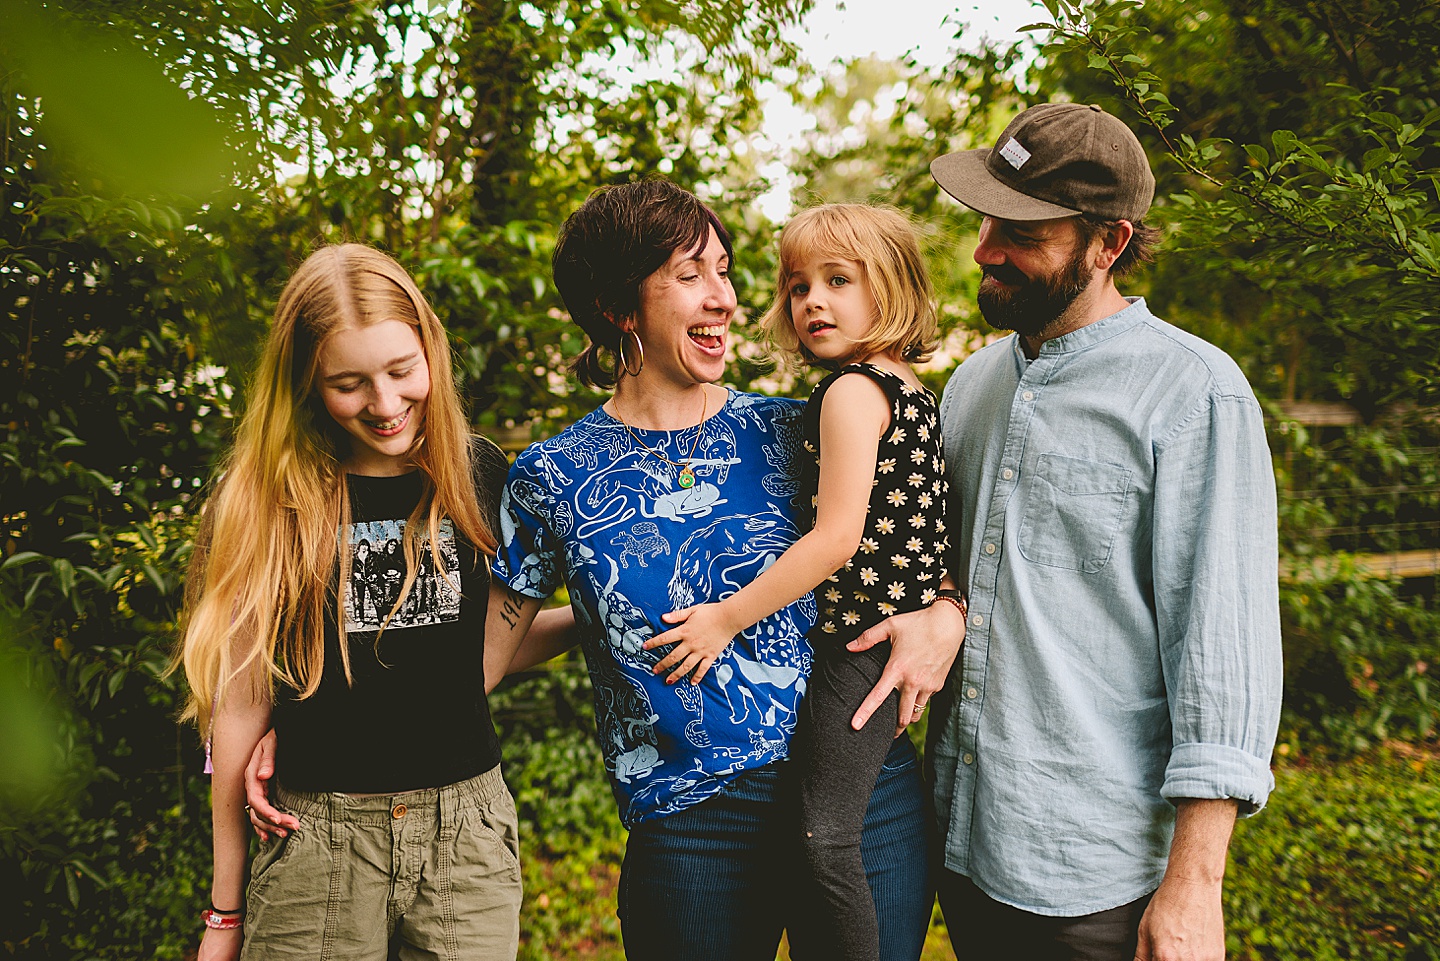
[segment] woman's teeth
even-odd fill
[[[395,418],[384,422],[371,422],[369,426],[377,432],[386,433],[394,432],[404,425],[408,419],[411,410],[407,410]]]
[[[727,327],[721,324],[690,328],[687,334],[703,346],[711,348],[716,348],[720,346]]]

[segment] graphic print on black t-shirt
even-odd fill
[[[351,553],[351,573],[344,604],[347,632],[378,631],[400,594],[406,573],[403,545],[405,520],[391,519],[351,523],[348,528]],[[405,601],[386,627],[390,630],[459,620],[461,600],[452,585],[460,585],[460,565],[452,524],[447,518],[439,523],[439,554],[444,563],[444,571],[437,571],[427,538],[421,540],[415,580]]]

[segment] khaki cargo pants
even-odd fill
[[[513,959],[517,951],[521,882],[516,811],[498,766],[481,775],[446,787],[373,797],[292,792],[277,786],[276,801],[299,819],[302,827],[285,838],[265,841],[252,866],[242,958],[251,961],[274,959],[332,959],[385,961],[393,937],[403,961],[423,959]]]

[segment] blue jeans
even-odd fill
[[[736,776],[721,794],[675,814],[637,825],[629,835],[618,900],[626,957],[632,961],[773,961],[783,929],[789,928],[792,957],[800,961],[818,956],[807,930],[812,910],[802,868],[794,775],[788,763],[780,763]],[[903,736],[892,746],[869,801],[862,839],[862,858],[871,887],[880,931],[881,961],[915,961],[921,952],[931,913],[934,892],[923,786],[913,746]]]

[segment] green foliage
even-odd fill
[[[1426,598],[1406,597],[1389,581],[1362,576],[1342,561],[1326,579],[1307,580],[1288,586],[1282,595],[1287,681],[1287,739],[1298,745],[1326,744],[1360,750],[1389,737],[1432,738],[1440,718],[1440,706],[1430,684],[1430,670],[1440,656],[1440,614]]]
[[[157,783],[155,778],[115,777],[107,805],[88,804],[45,819],[43,827],[16,832],[4,843],[6,889],[21,892],[11,906],[15,916],[6,918],[4,944],[7,953],[32,958],[181,959],[194,946],[197,908],[207,900],[210,853],[205,833],[209,820],[198,816],[197,803],[207,789],[201,778],[172,775]]]
[[[13,611],[0,607],[0,743],[7,744],[7,762],[0,770],[0,823],[9,823],[55,788],[60,772],[53,747],[59,732],[59,719],[53,703],[55,682],[31,654],[20,647],[19,619]]]
[[[21,75],[8,74],[0,85],[8,131],[4,170],[5,213],[0,219],[0,372],[0,501],[4,512],[0,591],[9,627],[4,677],[36,705],[53,779],[6,795],[0,834],[0,883],[15,893],[0,921],[0,939],[8,952],[38,958],[110,955],[117,936],[139,957],[179,957],[193,922],[194,890],[209,858],[192,820],[202,803],[198,785],[177,775],[197,762],[194,741],[175,729],[175,684],[162,681],[188,545],[188,523],[179,513],[203,483],[227,422],[229,391],[220,372],[202,364],[186,318],[184,288],[174,255],[184,224],[173,202],[120,196],[90,170],[49,153],[47,117]],[[47,91],[47,102],[58,107],[62,93]]]
[[[1434,51],[1440,40],[1440,9],[1396,0],[1306,5],[1218,0],[1184,4],[1065,2],[1055,3],[1056,23],[1042,80],[1080,97],[1106,100],[1137,117],[1154,155],[1168,156],[1174,166],[1161,177],[1157,217],[1168,227],[1181,277],[1166,277],[1169,284],[1203,273],[1220,279],[1219,294],[1263,301],[1267,362],[1286,370],[1282,389],[1350,400],[1366,411],[1397,400],[1433,403],[1440,398],[1440,322],[1433,309],[1440,291],[1440,104]],[[1246,83],[1294,85],[1260,104]],[[1213,298],[1203,306],[1232,322],[1246,322]],[[1076,68],[1082,56],[1091,73]]]
[[[1276,772],[1277,788],[1264,812],[1237,824],[1224,891],[1228,956],[1239,961],[1336,961],[1418,960],[1440,958],[1440,809],[1440,758],[1397,749],[1380,751],[1343,764],[1297,764],[1280,766]]]
[[[1440,720],[1440,704],[1432,693],[1428,674],[1440,653],[1440,616],[1430,584],[1370,577],[1355,558],[1368,554],[1420,550],[1432,543],[1440,514],[1440,429],[1431,417],[1411,415],[1344,429],[1307,429],[1282,419],[1275,439],[1280,462],[1282,551],[1291,573],[1281,593],[1287,664],[1287,738],[1295,748],[1317,744],[1360,750],[1388,738],[1426,739],[1434,736]]]
[[[595,186],[660,174],[714,199],[728,216],[727,201],[743,204],[755,166],[750,150],[758,120],[754,82],[794,52],[777,38],[779,29],[809,7],[809,0],[765,0],[699,7],[656,0],[549,0],[526,4],[481,0],[450,4],[406,2],[306,8],[326,22],[329,45],[295,68],[284,96],[262,97],[273,151],[293,175],[258,208],[233,211],[206,224],[204,256],[241,268],[239,294],[215,291],[225,310],[202,320],[206,347],[225,348],[229,365],[243,374],[274,295],[275,280],[316,242],[356,239],[381,246],[414,271],[460,348],[462,384],[484,426],[548,432],[595,406],[598,396],[574,387],[562,371],[584,343],[549,284],[549,258],[558,226]],[[683,66],[650,83],[599,66],[611,56],[633,58],[641,75],[664,59]],[[204,49],[204,18],[178,19],[179,43]],[[244,279],[253,271],[264,284]]]
[[[488,0],[265,4],[211,0],[50,1],[7,6],[0,46],[0,111],[6,130],[0,215],[0,609],[1,723],[37,748],[7,755],[0,782],[0,889],[19,892],[0,913],[2,953],[30,957],[179,958],[192,944],[208,881],[208,815],[195,736],[174,728],[178,679],[164,677],[195,502],[230,429],[231,410],[286,273],[316,242],[357,238],[386,247],[414,271],[455,336],[462,382],[483,427],[543,434],[597,403],[562,373],[582,344],[548,282],[556,226],[595,185],[661,173],[711,198],[737,236],[736,287],[750,317],[767,307],[773,282],[772,226],[747,206],[758,190],[755,82],[792,62],[778,31],[810,7],[810,0],[687,5],[666,0]],[[1145,5],[1050,3],[1059,27],[1031,75],[1017,78],[1020,50],[981,50],[924,75],[915,65],[856,65],[836,84],[799,74],[796,90],[821,117],[810,159],[796,163],[810,197],[896,201],[918,217],[958,343],[984,333],[970,311],[974,279],[963,256],[975,219],[939,195],[925,170],[935,154],[988,142],[1022,100],[1064,93],[1131,111],[1162,168],[1158,216],[1171,237],[1151,293],[1158,311],[1230,349],[1267,400],[1347,400],[1372,420],[1339,436],[1278,430],[1287,559],[1432,545],[1439,506],[1434,423],[1377,416],[1394,405],[1433,404],[1436,387],[1438,17],[1432,4],[1390,0],[1296,4],[1276,0],[1153,0]],[[614,951],[613,889],[624,840],[593,737],[587,677],[570,659],[501,691],[493,701],[526,845],[525,957],[584,956]],[[1284,607],[1290,668],[1286,748],[1433,736],[1437,709],[1427,681],[1440,635],[1433,588],[1373,580],[1346,563],[1286,587]],[[1385,938],[1433,945],[1435,931],[1388,916],[1338,881],[1346,907],[1324,917],[1253,894],[1231,913],[1270,938],[1310,936],[1358,958]],[[1242,828],[1236,851],[1259,850],[1289,787],[1303,795],[1296,831],[1340,824],[1341,810],[1307,814],[1330,793],[1354,798],[1396,850],[1434,878],[1433,797],[1412,791],[1404,802],[1427,814],[1413,836],[1390,833],[1400,814],[1336,774],[1284,773],[1273,811]],[[1309,840],[1276,862],[1290,888],[1344,872]],[[1405,905],[1426,905],[1420,882],[1385,860],[1380,843],[1352,850],[1362,876],[1397,877]],[[788,390],[741,340],[731,378]],[[36,52],[62,42],[81,46],[88,84]],[[125,140],[72,120],[106,103]],[[1371,934],[1328,933],[1351,904]],[[862,140],[844,137],[856,105],[867,118]],[[648,82],[601,65],[629,58]],[[215,164],[228,165],[229,186],[213,189]],[[205,148],[181,160],[175,141]]]

